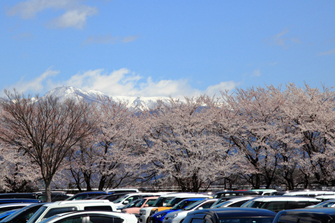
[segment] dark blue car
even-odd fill
[[[164,210],[156,213],[150,216],[150,223],[162,223],[164,218],[167,214],[175,211],[179,211],[184,209],[191,205],[192,204],[200,200],[203,200],[207,198],[188,198],[190,199],[185,199],[181,201],[174,206],[170,209]]]

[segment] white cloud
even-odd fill
[[[61,28],[65,28],[74,27],[78,29],[82,29],[86,24],[87,17],[95,14],[99,11],[95,8],[94,8],[86,6],[82,6],[79,8],[75,9],[66,11],[63,15],[55,19],[50,23],[52,27]]]
[[[319,53],[318,55],[321,56],[330,55],[335,53],[335,48],[333,49],[332,49],[328,51]]]
[[[6,89],[10,91],[11,91],[14,89],[15,89],[19,92],[27,92],[37,94],[46,89],[48,90],[49,89],[50,81],[48,78],[55,76],[60,72],[54,70],[48,69],[42,74],[36,78],[32,80],[29,81],[25,81],[23,77],[18,83],[17,83]],[[0,95],[3,96],[3,95],[4,94]]]
[[[87,38],[83,41],[83,44],[113,44],[117,42],[120,37],[118,36],[113,36],[110,34],[109,34],[105,36],[104,35],[96,36],[92,35]]]
[[[286,37],[289,32],[289,30],[288,28],[284,28],[281,32],[274,35],[263,40],[263,42],[268,44],[271,45],[276,45],[280,46],[284,48],[288,48],[289,46],[288,42],[291,43],[302,43],[302,41],[297,37]]]
[[[126,43],[134,41],[138,38],[140,37],[136,36],[129,36],[125,37],[113,36],[110,34],[106,34],[108,35],[98,35],[96,36],[92,35],[85,39],[83,42],[84,45],[89,44],[114,44],[118,42],[119,40],[123,43]]]
[[[239,84],[232,81],[227,81],[229,82],[222,82],[217,85],[209,86],[204,93],[211,96],[216,95],[214,96],[218,96],[222,93],[221,92],[226,90],[231,91],[235,89]]]
[[[253,74],[252,76],[256,76],[257,77],[261,76],[261,74],[260,70],[255,70],[254,69]]]
[[[160,80],[156,82],[150,77],[145,79],[139,75],[132,72],[125,68],[117,70],[110,73],[107,73],[102,69],[91,70],[73,75],[69,79],[62,82],[56,82],[49,78],[59,73],[59,71],[48,70],[34,80],[28,81],[24,81],[23,79],[11,87],[17,89],[21,92],[32,93],[30,92],[39,93],[44,92],[60,86],[70,86],[79,88],[85,90],[97,90],[102,92],[111,96],[145,96],[149,97],[160,96],[166,96],[179,97],[200,95],[201,94],[214,95],[219,96],[221,91],[229,90],[230,91],[236,88],[238,84],[232,81],[222,82],[214,86],[210,86],[204,91],[199,90],[191,87],[188,80]]]
[[[95,7],[91,7],[86,5],[82,5],[79,0],[26,0],[28,1],[21,2],[10,8],[7,14],[11,16],[18,15],[23,19],[30,19],[35,17],[38,12],[49,9],[62,10],[66,12],[59,17],[51,21],[51,27],[62,28],[74,27],[80,29],[86,24],[87,17],[95,14],[99,11]]]

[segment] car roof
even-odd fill
[[[321,201],[313,197],[309,197],[291,196],[266,196],[264,197],[257,197],[252,200],[255,201],[269,202],[274,201],[306,201],[319,202]]]
[[[53,221],[57,221],[63,218],[71,217],[73,216],[87,214],[92,214],[105,215],[114,216],[122,218],[131,219],[131,218],[135,219],[136,218],[135,215],[130,214],[126,213],[119,212],[101,211],[77,211],[73,212],[68,212],[55,215],[48,219],[48,218],[40,222],[49,222],[52,217]]]
[[[114,205],[114,203],[109,201],[110,200],[73,200],[69,201],[64,201],[54,202],[48,203],[42,206],[50,207],[48,206],[53,206],[70,205],[77,205],[94,204],[107,204]]]

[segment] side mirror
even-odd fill
[[[149,205],[147,204],[145,204],[144,207],[149,207]]]
[[[127,200],[122,203],[125,205],[129,204],[129,200],[128,202]]]

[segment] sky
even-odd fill
[[[25,94],[43,95],[50,90],[62,86],[71,86],[86,90],[97,90],[112,96],[140,96],[144,97],[161,96],[190,96],[202,94],[219,95],[220,91],[261,87],[272,85],[284,88],[286,84],[293,83],[300,88],[306,85],[316,88],[333,87],[335,78],[335,0],[280,0],[276,1],[260,0],[251,1],[247,0],[119,0],[0,0],[0,69],[1,73],[0,96],[4,96],[4,90],[16,90]]]

